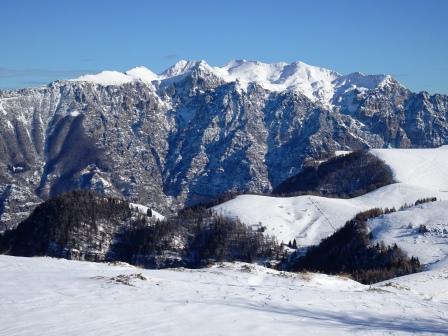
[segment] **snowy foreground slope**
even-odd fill
[[[397,183],[383,187],[362,196],[350,199],[342,199],[313,196],[302,196],[285,198],[250,195],[243,195],[215,207],[217,212],[229,217],[238,218],[243,222],[250,225],[261,225],[266,227],[266,233],[274,235],[281,241],[287,242],[296,238],[298,245],[308,245],[317,243],[340,227],[357,213],[372,208],[399,207],[407,203],[414,203],[417,199],[429,197],[436,197],[440,200],[448,199],[448,146],[434,149],[390,149],[372,150],[372,153],[384,160],[392,168]]]
[[[171,270],[144,270],[126,265],[114,265],[43,258],[27,258],[0,256],[0,335],[225,335],[262,335],[268,333],[283,335],[313,334],[324,335],[356,334],[369,335],[400,334],[444,334],[448,332],[448,273],[446,267],[408,276],[372,286],[362,285],[348,279],[317,274],[301,274],[283,273],[248,264],[225,264],[206,269],[194,270],[175,269]]]

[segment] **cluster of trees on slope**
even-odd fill
[[[128,202],[110,197],[105,197],[89,190],[75,190],[58,196],[40,204],[27,219],[20,223],[16,229],[7,231],[0,238],[0,252],[24,256],[41,256],[45,255],[78,259],[85,259],[97,261],[102,259],[101,254],[107,248],[115,232],[130,222],[133,214]]]
[[[262,232],[256,231],[237,220],[232,220],[216,215],[204,208],[195,208],[182,211],[175,217],[159,222],[154,225],[146,225],[142,223],[135,226],[124,235],[122,241],[130,252],[128,262],[141,266],[157,268],[171,266],[200,267],[218,261],[232,261],[261,262],[268,265],[271,260],[280,259],[282,252],[282,248],[273,237],[265,236]]]
[[[316,167],[312,166],[304,168],[301,172],[294,176],[289,178],[277,186],[273,191],[273,195],[284,196],[296,196],[306,194],[311,194],[330,197],[349,198],[359,196],[394,182],[391,169],[380,159],[366,151],[356,151],[348,154],[335,157],[324,162]]]
[[[282,264],[285,269],[291,271],[304,271],[321,272],[329,274],[345,274],[362,283],[369,284],[420,271],[421,267],[419,260],[413,257],[409,258],[406,253],[395,244],[387,247],[384,243],[374,243],[366,223],[368,219],[376,217],[395,210],[388,209],[384,210],[378,209],[373,209],[358,214],[332,235],[323,240],[319,245],[310,247],[304,256],[292,256]]]
[[[38,206],[29,218],[24,221],[14,230],[8,231],[0,237],[0,253],[24,256],[48,256],[95,261],[123,261],[150,268],[158,268],[175,266],[198,267],[216,261],[268,261],[273,258],[279,258],[282,249],[275,239],[253,230],[238,221],[233,221],[215,215],[209,210],[199,208],[182,211],[177,216],[164,221],[159,221],[131,210],[128,203],[122,200],[104,197],[91,191],[78,190],[63,194]]]

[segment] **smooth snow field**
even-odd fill
[[[370,152],[384,161],[392,168],[394,175],[396,181],[425,188],[432,189],[442,192],[448,193],[448,146],[441,146],[443,147],[428,149],[374,149]]]
[[[267,335],[345,335],[349,334],[368,335],[403,335],[408,334],[431,335],[448,333],[448,276],[447,265],[442,265],[429,271],[391,280],[372,286],[363,285],[341,277],[318,274],[302,274],[284,273],[244,263],[224,264],[205,269],[195,270],[176,269],[170,270],[144,270],[123,264],[113,265],[46,258],[28,258],[0,256],[0,335],[47,335]]]
[[[397,182],[356,198],[348,199],[329,198],[314,196],[308,196],[288,197],[284,198],[252,195],[241,195],[234,199],[214,207],[217,212],[231,218],[237,218],[249,225],[266,227],[266,233],[277,237],[279,241],[287,242],[296,238],[298,244],[305,246],[316,244],[342,226],[357,213],[373,208],[398,208],[403,205],[413,203],[419,199],[429,197],[437,197],[439,201],[448,199],[448,145],[433,149],[386,149],[372,150],[373,153],[386,162],[391,168]]]

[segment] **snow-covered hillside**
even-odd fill
[[[442,192],[448,193],[448,146],[443,146],[438,148],[422,149],[374,149],[370,152],[386,162],[386,164],[392,168],[395,180],[399,182],[436,190]]]
[[[326,237],[342,226],[357,213],[373,208],[399,207],[407,203],[414,203],[418,198],[433,197],[443,198],[448,196],[437,191],[398,183],[383,187],[365,195],[350,199],[327,198],[317,196],[279,197],[273,197],[253,195],[241,195],[232,200],[214,207],[217,212],[227,217],[236,218],[249,225],[266,227],[266,233],[277,237],[279,241],[287,242],[296,238],[298,245],[308,245],[317,244],[321,239]]]
[[[383,241],[389,245],[395,243],[410,255],[418,257],[421,263],[426,264],[431,264],[448,257],[448,201],[438,201],[419,205],[400,211],[381,216],[372,220],[368,224],[376,240]]]
[[[308,245],[317,243],[343,225],[348,220],[352,218],[356,213],[377,207],[383,208],[392,207],[398,208],[406,203],[410,204],[421,198],[436,197],[440,200],[448,199],[448,146],[434,149],[384,149],[371,151],[382,159],[391,167],[398,183],[386,186],[362,196],[350,199],[327,198],[315,196],[302,196],[285,198],[250,195],[243,195],[215,207],[217,212],[229,217],[238,218],[243,222],[250,225],[260,225],[266,227],[266,233],[277,236],[280,241],[287,242],[296,238],[298,245]]]
[[[300,333],[315,335],[353,334],[374,335],[396,334],[401,335],[416,333],[424,335],[444,334],[447,330],[448,320],[448,281],[440,280],[448,276],[446,267],[400,278],[373,286],[362,285],[344,278],[317,274],[300,274],[284,273],[252,265],[239,263],[218,265],[208,269],[192,270],[179,269],[167,270],[144,270],[122,264],[114,265],[42,258],[27,258],[0,256],[0,335],[48,335],[225,335],[260,335],[269,331],[279,335],[296,335]]]

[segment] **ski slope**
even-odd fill
[[[261,335],[269,333],[280,335],[404,335],[417,333],[421,335],[446,334],[448,325],[447,270],[443,268],[396,279],[373,286],[366,286],[344,278],[319,274],[302,274],[284,273],[254,265],[240,263],[219,265],[205,269],[143,270],[123,264],[114,265],[44,258],[27,258],[0,256],[0,335],[16,336],[102,335]]]
[[[326,237],[345,224],[347,220],[353,218],[356,213],[377,207],[381,208],[392,207],[398,208],[406,203],[410,204],[421,198],[436,197],[440,200],[448,199],[448,146],[433,149],[390,149],[372,150],[372,153],[384,160],[392,168],[397,183],[383,187],[367,194],[351,199],[342,199],[313,196],[302,196],[285,198],[250,195],[242,195],[213,208],[216,212],[230,218],[236,218],[249,225],[266,227],[266,233],[277,237],[279,241],[287,242],[296,238],[298,245],[306,246],[319,243],[321,239]]]

